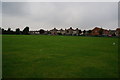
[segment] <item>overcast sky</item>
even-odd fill
[[[54,28],[55,27],[58,29],[63,28],[63,29],[71,27],[76,28],[78,28],[82,30],[87,29],[85,30],[92,29],[96,26],[98,26],[107,29],[116,29],[118,26],[118,3],[116,2],[3,2],[2,5],[2,26],[5,30],[6,29],[9,27],[13,29],[14,31],[16,28],[20,28],[22,31],[25,26],[29,26],[30,28],[30,30],[38,30],[42,28],[42,29],[49,30]]]

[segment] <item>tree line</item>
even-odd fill
[[[14,31],[10,28],[9,28],[6,30],[2,28],[2,30],[0,27],[0,32],[2,32],[2,34],[12,34],[23,35],[21,34],[25,35],[29,35],[30,34],[29,31],[29,27],[27,25],[22,31],[18,28],[17,27],[15,31]],[[89,30],[85,31],[87,30],[80,31],[82,30],[79,30],[79,34],[84,33],[81,35],[85,36],[86,35],[90,35],[92,32],[92,30]],[[39,34],[44,34],[45,32],[45,30],[41,29],[39,30]],[[101,35],[102,36],[104,28],[103,30],[102,27],[99,31],[99,35]],[[46,31],[47,33],[45,34],[51,34],[50,31]],[[60,33],[58,33],[58,35],[63,35]]]
[[[29,27],[27,25],[23,30],[22,32],[19,28],[15,28],[17,29],[14,31],[10,28],[9,28],[6,30],[2,28],[2,30],[0,27],[0,29],[2,32],[2,34],[18,34],[19,35],[20,34],[29,35]],[[79,30],[79,33],[83,33],[84,36],[86,32],[89,34],[93,31],[91,30],[87,30],[89,31],[83,30],[84,31]],[[41,29],[39,31],[40,34],[44,34],[45,30]],[[100,34],[104,33],[103,32],[103,30],[100,30]],[[50,32],[47,33],[50,34]]]
[[[6,30],[2,28],[2,30],[1,28],[2,34],[23,34],[28,35],[29,33],[29,27],[25,27],[22,32],[18,27],[15,31],[11,30],[11,28],[9,28]]]

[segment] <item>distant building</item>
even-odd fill
[[[72,35],[74,30],[73,30],[71,26],[68,30],[67,28],[66,34],[68,35]]]
[[[45,35],[49,35],[50,34],[50,30],[49,32],[48,30],[44,32]]]
[[[71,26],[69,29],[65,29],[65,30],[62,29],[58,30],[55,28],[51,30],[50,31],[51,35],[80,35],[79,29],[77,28],[74,30]]]
[[[109,30],[104,29],[96,27],[92,30],[91,35],[96,36],[102,35],[103,36],[108,36],[109,34]]]
[[[73,29],[73,35],[80,35],[79,30],[77,27],[74,31]]]
[[[61,35],[65,35],[65,30],[61,29],[59,30],[61,34]]]
[[[116,36],[116,30],[109,30],[109,35],[107,36]]]
[[[103,29],[103,34],[101,35],[106,36],[110,35],[109,34],[109,30],[107,30]]]
[[[97,27],[96,27],[92,30],[85,31],[87,30],[82,31],[79,29],[78,28],[74,29],[71,27],[70,28],[63,30],[64,29],[59,29],[59,30],[55,28],[51,30],[47,31],[49,30],[46,31],[42,29],[38,31],[29,31],[29,34],[40,35],[38,34],[51,35],[78,35],[91,36],[120,36],[120,28],[118,28],[115,30],[108,30]]]
[[[120,28],[117,28],[116,31],[116,36],[119,36],[120,38]]]
[[[55,27],[54,29],[50,30],[51,35],[57,35],[58,31]]]
[[[101,28],[96,27],[92,30],[91,35],[96,36],[100,35],[99,32],[101,29]]]
[[[40,34],[39,31],[29,31],[29,34],[35,35],[39,35]]]

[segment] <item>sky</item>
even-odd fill
[[[30,30],[38,30],[42,29],[49,30],[54,28],[61,29],[68,29],[69,27],[78,28],[82,30],[87,30],[92,29],[95,27],[101,27],[105,29],[116,29],[118,26],[118,3],[116,2],[2,2],[2,26],[4,29],[8,29],[9,27],[14,30],[19,27],[22,31],[25,26],[31,27],[30,28]]]

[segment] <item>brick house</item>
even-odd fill
[[[116,31],[116,36],[120,36],[120,28],[117,28]]]
[[[100,35],[99,32],[101,29],[101,28],[96,27],[92,30],[91,35],[96,36]]]
[[[93,35],[93,36],[99,36],[99,35],[108,36],[109,35],[109,30],[104,29],[96,27],[92,30],[91,35]],[[102,31],[101,30],[102,30]],[[101,31],[101,32],[100,31]]]

